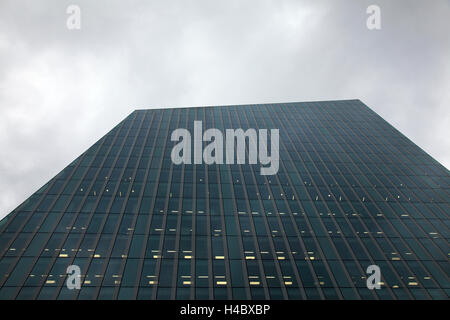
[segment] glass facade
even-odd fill
[[[449,272],[450,172],[358,100],[338,101],[144,110],[135,111],[0,222],[0,299],[448,299],[450,292]],[[260,176],[260,165],[173,164],[171,160],[171,132],[178,128],[186,128],[193,132],[194,120],[202,120],[204,129],[280,129],[280,166],[277,175]],[[381,289],[369,290],[366,285],[368,265],[379,265],[381,273]],[[81,289],[68,290],[66,268],[75,264],[81,269]]]

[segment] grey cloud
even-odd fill
[[[0,145],[2,152],[0,164],[0,217],[5,215],[69,163],[134,109],[140,108],[319,100],[359,98],[448,168],[450,164],[450,81],[449,2],[444,0],[429,2],[415,0],[387,1],[298,1],[235,1],[20,1],[1,1],[0,8]],[[370,31],[365,27],[367,6],[374,3],[381,7],[382,30]],[[81,7],[82,29],[70,32],[66,27],[66,8],[71,3]]]

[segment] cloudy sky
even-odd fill
[[[0,9],[0,218],[7,214],[136,108],[169,107],[322,100],[359,98],[446,167],[450,168],[450,44],[448,33],[450,29],[450,0],[342,1],[261,0],[101,1],[45,1],[1,0]],[[368,30],[366,8],[373,3],[381,7],[381,30]],[[81,30],[67,29],[67,7],[77,5],[81,11]]]

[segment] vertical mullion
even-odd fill
[[[241,231],[239,219],[237,212],[237,206],[235,200],[234,188],[230,186],[232,199],[233,207],[233,213],[235,224],[236,229],[238,234],[236,236],[239,243],[240,251],[240,258],[243,277],[245,282],[244,287],[247,299],[251,299],[251,292],[249,287],[247,267],[245,262],[243,241],[242,240],[242,236],[240,233],[240,229]],[[228,113],[230,106],[226,107],[222,107],[220,113],[222,125],[225,131],[226,126],[225,123],[224,113]],[[233,181],[232,178],[231,168],[229,164],[225,164],[223,170],[227,173],[228,181]],[[227,233],[225,236],[226,238],[231,237]],[[226,211],[225,213],[225,209],[223,212],[225,217]],[[225,226],[225,232],[227,232],[226,225]],[[230,120],[229,115],[227,120]],[[232,284],[234,279],[231,279]],[[228,259],[231,260],[231,258]]]
[[[152,203],[150,205],[149,215],[144,235],[144,239],[145,243],[142,248],[140,257],[138,263],[137,273],[138,277],[136,280],[135,286],[137,287],[137,294],[139,298],[140,287],[143,274],[142,273],[142,269],[146,259],[146,252],[149,238],[150,234],[150,230],[153,218],[154,213],[154,209],[158,187],[157,184],[153,191],[152,199]],[[154,118],[160,116],[159,121],[157,121],[157,129],[158,133],[154,135],[152,149],[149,158],[150,164],[148,169],[146,173],[146,177],[143,182],[147,182],[148,175],[151,169],[151,164],[153,161],[153,156],[156,145],[156,142],[160,132],[159,130],[163,119],[163,113],[155,113],[158,111],[152,111]],[[156,181],[158,182],[162,171],[160,169],[158,172]],[[142,192],[145,193],[147,187],[147,183],[143,188]],[[152,287],[152,291],[156,291],[157,281],[156,284]]]
[[[169,175],[167,181],[167,188],[164,202],[163,219],[161,228],[162,230],[160,236],[159,249],[159,257],[156,262],[155,275],[158,280],[157,284],[157,290],[153,290],[153,299],[157,299],[157,295],[160,287],[160,278],[161,266],[165,261],[164,252],[164,248],[166,233],[167,218],[169,213],[168,209],[170,189],[172,180],[173,168],[174,164],[171,163],[169,171]],[[164,170],[163,169],[163,164],[165,151],[168,145],[168,138],[169,134],[167,134],[163,148],[160,164],[160,171]],[[166,109],[165,112],[169,113],[169,118],[167,121],[167,132],[168,133],[172,119],[173,114],[177,112],[172,109]],[[177,124],[179,120],[179,110],[178,113]],[[176,267],[172,266],[172,273],[175,268]],[[164,270],[164,272],[170,272],[170,270]],[[159,190],[159,184],[157,188]],[[176,259],[172,259],[173,261]]]

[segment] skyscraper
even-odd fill
[[[136,110],[46,184],[0,222],[0,299],[447,299],[450,293],[449,270],[449,171],[358,100],[163,109]],[[263,175],[259,170],[266,165],[248,161],[254,153],[246,139],[246,162],[238,164],[209,164],[205,161],[175,164],[171,155],[176,142],[170,138],[175,129],[184,128],[191,133],[196,132],[195,121],[200,121],[204,130],[214,128],[223,133],[228,129],[279,130],[279,167],[274,174]],[[192,138],[191,157],[209,144],[205,141],[196,146]],[[378,267],[380,279],[373,278],[370,266]],[[223,141],[223,151],[215,149],[215,155],[231,151]]]

